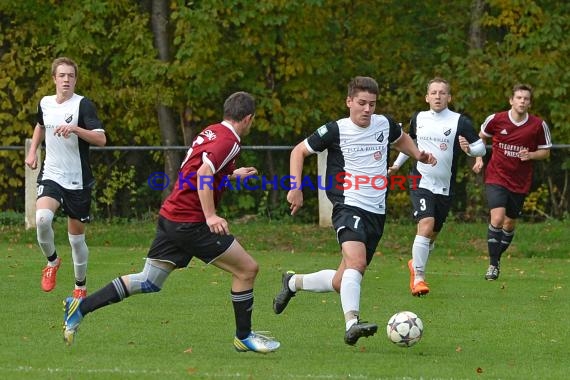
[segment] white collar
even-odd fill
[[[239,141],[241,142],[241,141],[240,137],[236,131],[234,126],[229,122],[225,120],[224,120],[220,123],[232,131]]]

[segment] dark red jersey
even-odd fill
[[[492,155],[485,172],[485,183],[500,185],[515,193],[525,194],[529,192],[532,183],[533,167],[533,160],[523,161],[519,158],[519,152],[524,149],[532,152],[538,149],[549,149],[552,145],[550,133],[548,125],[541,118],[528,114],[526,119],[516,124],[511,118],[508,111],[490,115],[481,126],[481,132],[487,137],[492,137]]]
[[[198,135],[194,139],[192,145],[188,151],[179,171],[178,176],[171,193],[164,202],[159,213],[169,220],[177,222],[206,222],[198,194],[198,189],[212,189],[214,193],[214,201],[217,208],[229,177],[235,169],[235,161],[238,157],[241,149],[239,136],[231,125],[224,121],[224,122],[208,126]],[[208,164],[214,173],[211,177],[202,177],[198,181],[197,172],[204,162]]]

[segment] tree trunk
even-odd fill
[[[158,59],[163,62],[171,62],[171,48],[170,35],[168,27],[169,23],[169,0],[152,0],[152,15],[151,19],[155,45],[158,55]],[[175,114],[169,106],[161,103],[159,95],[157,109],[159,126],[161,133],[162,142],[163,146],[173,146],[180,145],[177,130],[177,124],[175,120]],[[181,159],[181,153],[173,150],[171,151],[165,151],[164,171],[170,180],[169,186],[163,191],[163,197],[169,194],[178,177],[178,170]]]
[[[483,46],[484,38],[481,27],[481,19],[485,10],[485,4],[484,0],[473,0],[471,7],[470,27],[469,32],[469,45],[471,49],[481,49]]]

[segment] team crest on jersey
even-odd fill
[[[65,122],[69,124],[73,119],[73,114],[66,113],[65,116]]]
[[[377,151],[373,153],[374,160],[378,161],[381,160],[382,156],[382,155],[381,151]]]
[[[446,136],[449,136],[451,133],[451,129],[448,129],[448,130],[444,132],[445,137]]]
[[[446,151],[448,149],[448,145],[446,143],[442,143],[440,144],[440,148],[442,151]]]
[[[320,137],[324,136],[328,131],[327,127],[325,126],[327,125],[324,125],[319,128],[318,127],[317,133]]]
[[[203,132],[205,136],[209,141],[216,139],[217,136],[216,135],[213,131],[209,130],[207,130]]]
[[[382,141],[383,143],[384,137],[383,132],[381,132],[379,136],[376,137],[376,140],[381,143]]]

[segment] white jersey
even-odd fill
[[[457,170],[457,161],[458,155],[461,151],[458,138],[461,134],[471,145],[480,139],[469,118],[446,108],[439,113],[431,110],[418,112],[412,118],[410,124],[410,135],[417,143],[419,150],[432,153],[437,158],[437,165],[433,166],[416,161],[411,173],[421,176],[418,187],[428,190],[435,194],[448,195],[452,194]]]
[[[73,125],[90,130],[95,130],[104,132],[101,121],[98,119],[95,108],[92,102],[80,95],[74,94],[71,98],[61,104],[56,102],[56,95],[46,96],[41,99],[38,109],[37,123],[45,129],[45,157],[41,172],[37,180],[52,180],[64,188],[72,190],[80,190],[84,188],[93,186],[94,180],[89,163],[89,144],[74,134],[70,134],[68,138],[56,136],[54,132],[57,127],[63,125]]]
[[[330,122],[322,126],[305,140],[305,145],[311,153],[321,152],[328,149],[326,176],[326,190],[327,196],[333,204],[340,203],[357,207],[376,214],[385,214],[386,208],[387,172],[390,144],[399,139],[403,132],[400,125],[387,116],[374,114],[368,127],[364,128],[357,126],[348,118]],[[368,179],[368,183],[356,184],[356,176],[360,176],[362,183]],[[319,182],[325,183],[324,179]]]

